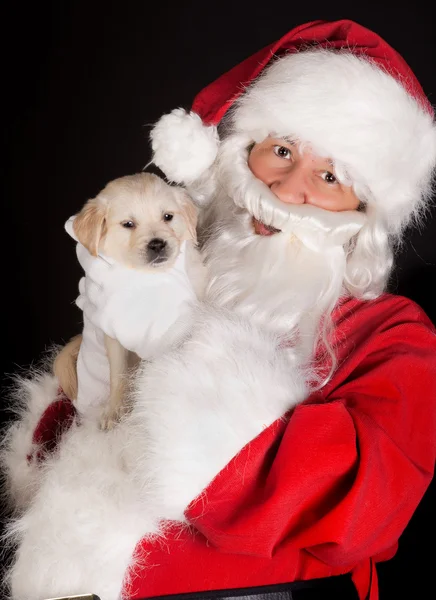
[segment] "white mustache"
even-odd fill
[[[251,180],[245,189],[240,189],[240,194],[233,200],[241,207],[247,209],[250,214],[266,225],[281,230],[276,235],[294,235],[305,245],[314,251],[318,251],[331,247],[342,246],[358,233],[367,220],[365,214],[354,210],[348,211],[330,211],[308,204],[289,204],[281,202],[266,185],[252,175]]]

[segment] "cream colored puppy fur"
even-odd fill
[[[197,209],[183,188],[170,186],[157,176],[145,172],[116,179],[108,184],[97,197],[88,201],[73,222],[73,229],[78,239],[94,257],[102,254],[115,260],[121,265],[148,273],[153,272],[159,273],[172,267],[179,253],[182,242],[186,241],[186,270],[199,298],[203,292],[204,274],[200,256],[196,249],[196,235]],[[101,419],[102,429],[111,429],[127,408],[127,374],[130,369],[136,367],[139,361],[137,355],[124,349],[116,340],[105,335],[105,344],[110,366],[110,396]],[[77,336],[68,343],[55,360],[54,371],[68,397],[76,399],[78,387],[76,365],[81,339]]]

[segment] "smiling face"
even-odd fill
[[[179,188],[169,186],[156,176],[148,174],[138,174],[117,179],[108,184],[97,198],[89,201],[74,222],[74,230],[79,240],[94,254],[101,253],[115,260],[125,266],[137,269],[146,269],[171,266],[179,253],[181,241],[190,239],[195,241],[196,210],[186,193]]]
[[[302,149],[296,144],[280,138],[267,137],[263,142],[254,145],[248,157],[248,165],[255,177],[265,183],[280,201],[286,204],[309,204],[330,211],[343,211],[356,210],[359,205],[359,201],[351,186],[343,184],[337,179],[332,162],[328,159],[314,155],[307,149]],[[262,224],[255,220],[254,224],[259,233],[268,234],[261,231]]]

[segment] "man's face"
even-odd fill
[[[332,162],[328,159],[316,156],[308,150],[300,151],[297,145],[283,139],[268,137],[262,142],[253,146],[248,159],[248,166],[255,176],[268,186],[271,190],[283,203],[292,204],[310,204],[329,211],[344,211],[357,209],[360,203],[351,186],[347,186],[339,182],[333,172]]]

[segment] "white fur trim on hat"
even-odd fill
[[[216,126],[205,126],[198,114],[192,112],[188,113],[183,109],[177,108],[170,113],[162,116],[152,130],[150,135],[153,153],[153,161],[165,174],[171,181],[183,184],[191,183],[200,177],[214,162],[219,144],[219,140]]]
[[[341,173],[345,172],[361,198],[377,207],[377,212],[388,232],[397,235],[411,216],[418,213],[430,191],[432,170],[436,161],[436,129],[432,115],[414,99],[396,79],[369,61],[348,51],[338,52],[317,49],[284,56],[276,60],[247,90],[237,101],[232,114],[232,131],[237,134],[245,134],[258,143],[270,134],[278,137],[291,136],[309,144],[315,153],[331,158]]]

